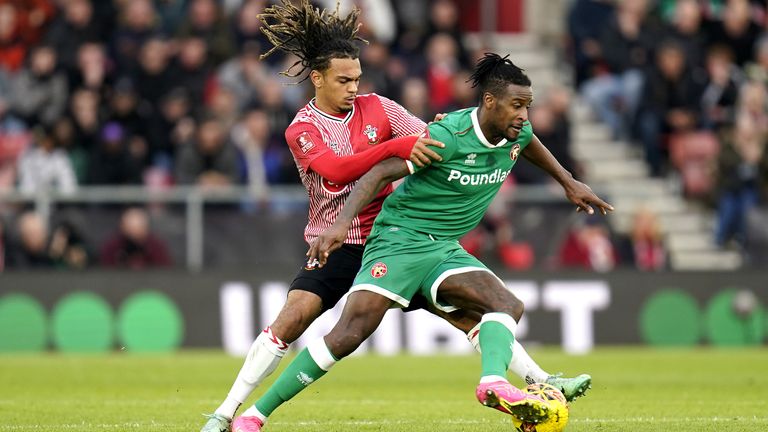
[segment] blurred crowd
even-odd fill
[[[598,118],[608,125],[614,138],[628,143],[643,152],[652,176],[678,179],[686,196],[714,204],[717,209],[716,243],[721,246],[743,246],[747,239],[747,216],[768,194],[768,109],[767,91],[768,79],[768,6],[765,1],[735,0],[575,0],[568,14],[569,49],[575,72],[574,80],[581,95],[592,107]]]
[[[157,190],[173,185],[194,185],[211,189],[244,184],[260,197],[267,197],[272,184],[298,184],[299,176],[282,134],[296,113],[312,96],[312,87],[278,75],[296,60],[279,54],[261,62],[260,55],[270,48],[257,17],[273,0],[0,0],[0,191],[16,190],[31,196],[46,190],[68,195],[84,185],[138,185]],[[479,8],[477,4],[452,0],[342,0],[342,14],[355,5],[362,10],[361,36],[370,42],[362,47],[361,60],[364,73],[359,93],[376,92],[399,102],[415,115],[427,121],[437,114],[477,104],[477,94],[467,83],[472,63],[485,51],[472,52],[462,41],[462,8]],[[96,263],[137,267],[140,260],[117,260],[107,245],[84,245],[73,223],[60,227],[33,212],[0,204],[0,266],[19,268],[45,266],[81,268]],[[569,138],[567,115],[570,94],[562,88],[537,98],[537,132],[570,169],[574,168],[567,149]],[[531,184],[547,180],[534,170],[521,168],[517,181]],[[336,0],[314,0],[317,7],[335,8]],[[62,237],[74,246],[72,253],[59,251]],[[169,264],[165,258],[145,262]]]

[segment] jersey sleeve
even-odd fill
[[[426,125],[422,120],[414,116],[403,107],[397,103],[383,96],[376,95],[380,101],[390,123],[392,134],[394,138],[411,135],[419,135],[424,132]]]
[[[304,171],[308,171],[311,163],[316,159],[331,150],[324,142],[322,136],[316,126],[309,123],[301,122],[297,122],[292,124],[286,129],[285,136],[289,148],[297,162],[301,165]]]
[[[441,156],[443,162],[449,161],[456,151],[457,145],[454,133],[441,122],[433,122],[428,125],[425,131],[422,135],[443,143],[445,146],[444,148],[436,147],[429,147]],[[406,160],[410,173],[413,174],[434,165],[438,165],[442,162],[434,162],[430,165],[420,167],[414,164],[410,160]]]

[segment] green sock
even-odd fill
[[[308,348],[304,348],[281,374],[264,395],[256,401],[255,406],[262,415],[268,416],[283,403],[289,400],[295,396],[306,387],[326,374],[326,371],[321,368],[311,355]]]
[[[489,320],[482,323],[479,335],[479,343],[481,348],[482,376],[488,376],[493,375],[502,377],[506,377],[507,368],[512,358],[512,346],[514,342],[514,336],[508,327],[498,321]]]

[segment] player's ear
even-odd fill
[[[492,93],[488,92],[484,92],[482,98],[482,102],[485,108],[487,109],[491,109],[494,107],[496,102],[496,98]]]
[[[320,71],[316,70],[313,69],[310,73],[310,79],[312,82],[315,88],[321,88],[324,81],[324,79],[323,75]]]

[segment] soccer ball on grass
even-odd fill
[[[563,431],[568,422],[569,414],[569,408],[566,399],[560,390],[548,384],[542,383],[535,383],[527,386],[525,391],[530,394],[536,395],[547,401],[549,405],[549,416],[545,421],[537,423],[524,423],[513,417],[513,422],[518,432],[558,432]]]

